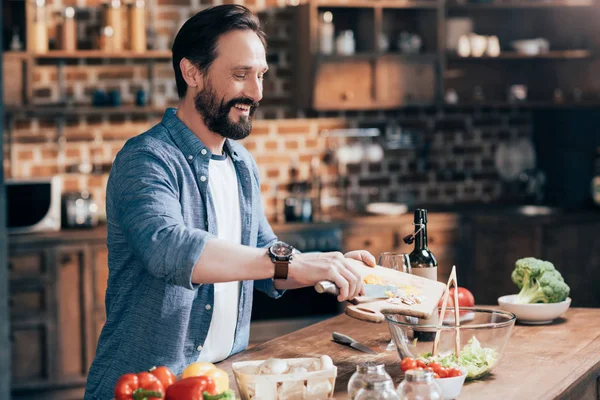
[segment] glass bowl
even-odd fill
[[[438,312],[426,320],[399,314],[386,314],[386,321],[400,358],[411,357],[415,358],[422,357],[428,353],[432,353],[436,332],[440,330],[440,337],[437,354],[447,354],[455,351],[456,333],[460,329],[460,351],[464,354],[464,349],[474,337],[480,344],[482,348],[492,349],[495,356],[485,370],[477,373],[471,373],[467,380],[480,378],[490,372],[500,360],[510,337],[516,318],[513,313],[505,311],[477,308],[459,308],[460,328],[455,327],[454,308],[447,308],[444,321],[440,321],[439,314],[442,308],[438,308]]]

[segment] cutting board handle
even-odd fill
[[[379,310],[375,309],[371,309],[363,305],[358,305],[348,304],[345,309],[346,314],[354,318],[365,321],[369,322],[380,323],[385,321],[385,317]]]

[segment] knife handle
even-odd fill
[[[330,281],[321,281],[316,284],[315,285],[314,287],[317,292],[321,294],[325,293],[330,294],[337,296],[340,294],[339,288],[332,282]]]
[[[337,332],[333,332],[332,335],[334,341],[344,344],[349,345],[355,342],[353,339],[348,336],[342,334]]]

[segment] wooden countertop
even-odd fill
[[[515,325],[504,355],[491,374],[478,381],[466,382],[459,399],[513,400],[554,399],[597,399],[600,388],[600,309],[572,308],[560,319],[549,325],[535,326]],[[400,383],[399,357],[396,352],[384,352],[375,356],[368,355],[331,341],[331,333],[335,331],[350,335],[355,339],[379,351],[391,338],[386,324],[375,324],[359,321],[343,314],[257,346],[220,363],[219,367],[229,372],[232,378],[231,364],[237,361],[318,356],[324,354],[331,356],[338,369],[334,399],[347,399],[346,385],[357,363],[371,360],[384,362],[396,385]],[[237,389],[233,381],[231,387]]]

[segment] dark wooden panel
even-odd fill
[[[315,81],[314,102],[314,108],[319,110],[372,108],[374,106],[373,91],[373,76],[374,72],[371,60],[358,60],[348,59],[347,61],[335,62],[327,62],[318,65]]]
[[[600,307],[600,291],[597,286],[600,281],[600,222],[595,222],[574,224],[567,222],[559,225],[551,225],[546,228],[544,234],[544,259],[551,261],[561,273],[566,282],[571,287],[572,306]]]
[[[38,278],[45,273],[45,260],[42,252],[29,252],[25,254],[12,254],[9,259],[9,276],[11,280],[22,279],[33,279]]]
[[[527,257],[541,257],[540,251],[541,239],[540,227],[529,225],[517,225],[500,223],[493,225],[479,225],[474,228],[474,263],[472,267],[472,272],[468,277],[466,286],[471,290],[478,304],[497,304],[497,298],[503,295],[518,293],[518,289],[511,279],[511,273],[514,269],[515,261],[520,258]]]
[[[85,370],[84,363],[84,331],[82,307],[83,295],[82,279],[84,256],[83,251],[61,252],[59,256],[59,263],[57,272],[58,282],[57,290],[58,298],[58,323],[59,329],[58,356],[60,361],[61,377],[82,376]]]
[[[40,325],[27,328],[15,329],[11,332],[12,379],[15,384],[23,382],[40,381],[45,381],[48,377],[48,365],[45,357],[46,351],[46,334],[44,326]]]
[[[15,318],[39,315],[40,314],[46,312],[46,292],[44,287],[21,289],[18,291],[13,291],[10,296],[9,302],[11,318]]]

